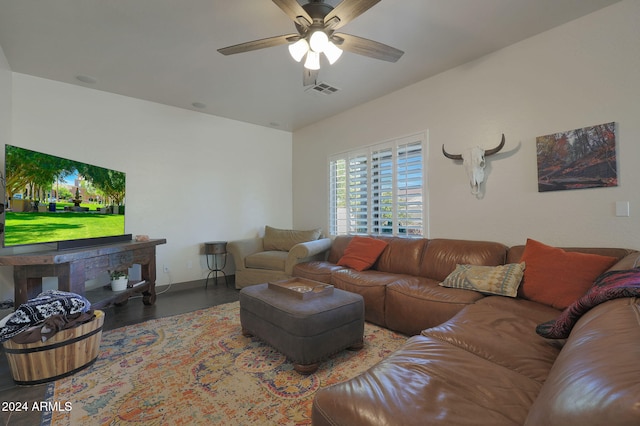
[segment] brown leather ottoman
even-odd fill
[[[240,292],[240,314],[243,336],[256,336],[276,349],[293,361],[295,370],[302,374],[310,374],[317,370],[319,362],[331,355],[347,348],[357,350],[363,348],[364,318],[364,301],[360,295],[336,289],[330,294],[304,299],[272,289],[266,283],[243,288]]]

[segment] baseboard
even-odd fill
[[[169,290],[170,291],[178,291],[187,289],[198,288],[204,288],[205,283],[205,279],[200,279],[198,280],[160,285],[156,284],[156,293]],[[231,288],[235,289],[235,275],[228,275],[229,283],[228,288],[231,289]],[[224,286],[224,280],[219,278],[218,285]],[[216,285],[210,281],[208,286]]]

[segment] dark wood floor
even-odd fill
[[[154,305],[150,306],[144,306],[140,298],[131,298],[124,306],[110,307],[104,309],[105,319],[103,330],[110,330],[156,318],[166,317],[235,301],[239,299],[239,291],[234,288],[233,276],[229,276],[229,282],[225,285],[224,278],[219,277],[217,285],[210,280],[207,289],[203,280],[186,283],[175,284],[169,288],[165,287],[158,287],[158,296]],[[46,384],[33,386],[18,386],[13,382],[5,355],[3,353],[0,357],[0,404],[8,402],[28,402],[30,408],[33,402],[45,401]],[[14,412],[6,411],[0,406],[0,425],[32,426],[40,424],[41,412]]]

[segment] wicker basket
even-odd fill
[[[97,359],[102,333],[102,328],[104,321],[104,311],[96,310],[94,319],[86,323],[70,329],[62,330],[43,343],[18,344],[10,340],[6,340],[3,344],[13,379],[18,385],[34,385],[56,380],[71,375],[91,365]]]

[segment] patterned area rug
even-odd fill
[[[43,425],[218,425],[303,425],[311,423],[311,406],[314,394],[319,388],[351,378],[388,356],[405,341],[406,337],[370,324],[365,323],[365,348],[357,352],[343,351],[322,363],[316,373],[304,377],[293,370],[293,365],[282,355],[256,338],[248,338],[241,335],[238,301],[177,316],[153,320],[103,333],[99,358],[92,366],[72,376],[52,383],[49,388],[49,397],[53,406],[62,408],[43,416]]]

